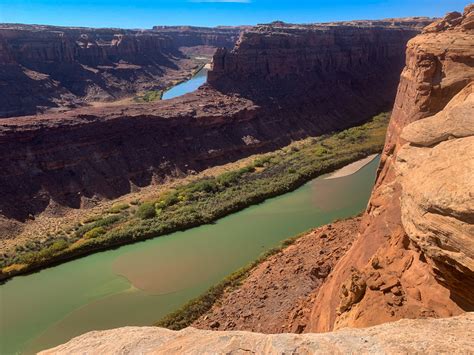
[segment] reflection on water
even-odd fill
[[[17,277],[0,287],[0,354],[9,353],[22,349],[31,352],[57,345],[87,331],[131,325],[149,325],[201,293],[227,275],[258,257],[262,252],[276,245],[282,240],[316,226],[359,213],[365,209],[371,191],[379,159],[376,159],[353,175],[329,180],[318,178],[290,193],[271,199],[219,220],[214,224],[203,226],[111,250],[98,253],[29,275]]]

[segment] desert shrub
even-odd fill
[[[314,154],[318,156],[320,156],[324,155],[328,153],[328,149],[324,147],[320,146],[314,149]]]
[[[218,191],[219,189],[215,179],[213,178],[206,178],[190,184],[190,185],[187,189],[188,191],[192,193],[197,192],[205,192],[209,193]]]
[[[255,172],[255,167],[253,165],[249,165],[239,169],[238,171],[242,174]]]
[[[103,218],[102,218],[93,223],[96,225],[94,226],[101,226],[105,227],[113,224],[121,220],[122,217],[118,216],[108,216]]]
[[[224,186],[230,186],[238,181],[241,174],[239,171],[232,171],[221,174],[217,179],[218,183]]]
[[[97,227],[106,227],[111,225],[117,222],[122,219],[122,217],[118,215],[111,215],[113,216],[109,216],[101,218],[91,223],[78,227],[75,233],[76,237],[81,237],[86,233],[91,230]]]
[[[179,202],[179,195],[178,191],[174,190],[171,190],[162,196],[156,205],[157,208],[162,209],[173,205]]]
[[[254,161],[253,165],[256,167],[264,167],[268,162],[269,164],[271,157],[269,156],[265,156],[267,157],[260,157],[254,160]]]
[[[129,204],[125,203],[118,203],[120,204],[116,204],[111,207],[108,212],[111,213],[119,213],[124,210],[129,208],[130,207]]]
[[[156,212],[154,203],[150,202],[143,202],[138,208],[136,213],[137,217],[141,218],[142,219],[148,219],[152,218],[156,216]]]
[[[96,227],[95,227],[87,232],[83,235],[83,238],[88,239],[90,239],[95,238],[100,236],[106,232],[104,227],[100,226]]]
[[[163,91],[161,90],[151,90],[145,92],[141,95],[134,98],[134,101],[139,102],[151,102],[162,99]]]
[[[59,251],[63,250],[67,248],[69,244],[66,240],[62,239],[53,243],[51,247],[52,251]]]
[[[85,225],[86,224],[94,222],[100,219],[102,217],[98,216],[92,216],[84,220]]]

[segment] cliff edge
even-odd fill
[[[463,13],[450,13],[444,18],[427,27],[423,33],[408,42],[405,68],[402,73],[375,187],[360,227],[360,234],[349,251],[340,261],[315,298],[308,331],[328,331],[344,327],[364,327],[404,318],[447,317],[474,309],[473,227],[474,219],[474,184],[470,175],[474,169],[473,137],[474,127],[473,83],[474,79],[474,5],[468,5]]]
[[[42,355],[82,353],[123,354],[137,353],[144,354],[201,354],[206,353],[245,354],[284,354],[288,353],[307,354],[342,354],[365,353],[381,354],[392,353],[413,353],[434,354],[445,353],[456,354],[473,352],[474,348],[470,338],[474,329],[474,315],[470,313],[458,317],[446,319],[405,320],[364,329],[346,329],[331,333],[321,334],[285,334],[271,335],[239,331],[217,332],[187,328],[181,331],[175,331],[154,327],[127,327],[104,331],[94,331],[75,338],[63,345],[38,353]]]

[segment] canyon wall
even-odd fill
[[[178,47],[209,46],[223,48],[233,48],[241,32],[252,27],[248,26],[228,27],[216,27],[212,28],[188,26],[154,26],[153,31],[169,36],[173,39],[173,43]]]
[[[0,117],[9,117],[42,112],[47,109],[60,107],[69,108],[93,101],[112,101],[141,91],[162,89],[189,76],[199,63],[188,58],[185,47],[192,47],[197,54],[203,51],[211,56],[216,47],[232,47],[237,39],[241,29],[237,28],[226,29],[198,28],[192,31],[177,27],[168,27],[161,30],[133,30],[80,28],[26,25],[4,24],[0,26],[0,85],[2,92],[0,99]]]
[[[114,106],[99,108],[83,108],[66,112],[3,120],[0,130],[0,165],[5,168],[0,171],[0,210],[3,216],[23,221],[46,210],[53,212],[60,206],[76,208],[86,207],[98,200],[115,198],[143,186],[161,182],[169,176],[182,175],[251,154],[277,148],[304,137],[321,134],[359,124],[383,110],[391,107],[404,57],[403,46],[420,30],[412,26],[361,22],[357,24],[305,26],[288,25],[279,23],[259,26],[245,34],[233,51],[220,50],[214,57],[214,66],[209,75],[209,83],[195,92],[175,99],[143,105]],[[426,25],[427,19],[417,19],[418,23]],[[261,57],[269,64],[260,65]],[[69,58],[66,51],[61,57]]]
[[[424,33],[409,41],[407,48],[406,65],[402,73],[376,183],[369,205],[362,221],[359,236],[349,251],[338,264],[314,300],[308,331],[328,331],[344,327],[363,327],[403,318],[446,317],[474,310],[474,207],[473,203],[474,187],[472,176],[474,169],[473,141],[474,129],[474,5],[468,5],[463,14],[453,13],[425,28]]]

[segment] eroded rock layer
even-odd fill
[[[159,182],[169,176],[188,173],[254,153],[276,148],[309,135],[317,135],[359,124],[391,106],[404,56],[403,48],[407,40],[420,31],[417,26],[428,23],[425,18],[398,23],[359,22],[354,24],[302,26],[275,24],[258,26],[243,36],[231,54],[216,53],[208,84],[195,92],[175,99],[146,105],[134,105],[79,109],[64,113],[22,117],[5,120],[0,128],[0,163],[3,168],[0,172],[0,211],[4,216],[22,221],[48,209],[53,212],[57,206],[84,207],[95,200],[115,198],[139,187]],[[255,78],[249,81],[229,77],[227,57],[232,64],[229,70],[236,71],[243,78]],[[260,65],[261,57],[268,65]]]
[[[474,170],[473,140],[474,128],[473,82],[474,78],[474,5],[468,5],[463,14],[452,13],[428,27],[422,34],[409,41],[407,49],[406,66],[402,73],[377,180],[367,211],[362,220],[359,237],[320,290],[315,300],[308,331],[325,331],[345,327],[363,327],[403,318],[446,317],[474,309],[474,268],[473,261],[474,239],[474,207],[472,203],[474,194],[474,182],[471,175]]]
[[[405,320],[364,329],[347,329],[325,334],[266,334],[237,331],[217,332],[187,328],[181,331],[175,331],[154,327],[127,327],[104,331],[94,331],[75,338],[64,344],[39,353],[42,355],[82,353],[133,354],[206,354],[212,353],[229,354],[350,354],[358,353],[375,354],[413,353],[436,354],[443,352],[453,354],[464,354],[474,352],[471,336],[474,329],[474,317],[471,313],[447,319]]]
[[[210,28],[191,28],[169,27],[153,30],[98,29],[27,25],[3,24],[0,28],[0,117],[9,117],[35,113],[54,108],[69,108],[93,101],[112,101],[141,91],[162,89],[189,76],[198,64],[186,55],[193,52],[212,55],[216,47],[232,47],[239,35],[241,28],[216,29]]]

